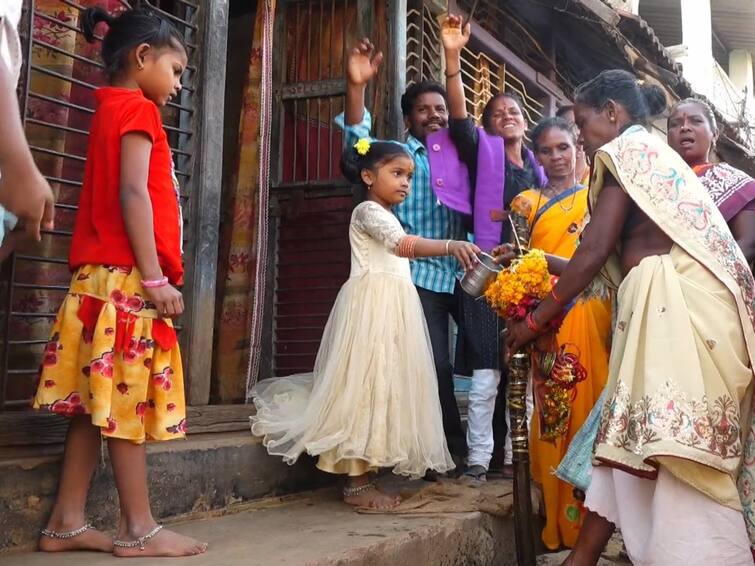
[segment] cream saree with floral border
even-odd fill
[[[755,527],[752,486],[755,465],[755,432],[752,421],[752,371],[755,348],[755,287],[751,272],[724,219],[695,174],[672,149],[643,128],[634,125],[596,154],[589,199],[593,208],[602,188],[606,173],[612,174],[638,207],[672,239],[675,245],[667,255],[648,257],[623,277],[617,253],[609,259],[602,274],[618,292],[618,309],[605,402],[595,448],[595,460],[643,477],[655,478],[662,466],[678,479],[729,508],[743,510],[751,543],[755,547]]]

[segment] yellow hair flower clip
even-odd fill
[[[371,145],[371,142],[369,138],[360,138],[354,146],[358,154],[363,156],[368,153]]]

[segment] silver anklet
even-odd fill
[[[63,540],[73,538],[78,536],[93,528],[91,524],[87,523],[79,528],[75,530],[64,532],[59,532],[51,530],[46,528],[41,530],[41,534],[49,538]]]
[[[343,497],[352,497],[360,494],[375,488],[375,484],[371,482],[357,487],[351,487],[345,486],[343,489]]]
[[[148,533],[141,537],[140,537],[133,541],[126,541],[114,540],[113,543],[114,546],[122,548],[134,548],[138,546],[141,552],[145,549],[145,543],[147,542],[160,532],[163,528],[163,525],[158,525]]]

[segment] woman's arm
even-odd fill
[[[461,74],[461,51],[468,42],[472,28],[468,22],[462,29],[462,17],[449,14],[441,29],[441,35],[446,61],[446,87],[449,104],[449,115],[451,119],[467,119],[467,113]]]
[[[745,209],[736,214],[730,222],[730,227],[734,237],[742,250],[746,258],[749,265],[752,266],[755,261],[755,210],[749,210]]]
[[[492,250],[491,254],[496,262],[500,265],[507,267],[518,257],[514,244],[502,244]],[[551,275],[561,276],[570,259],[550,254],[544,254],[548,265],[548,270]]]
[[[584,230],[581,242],[574,255],[567,264],[554,290],[559,299],[557,302],[552,295],[543,300],[532,315],[535,323],[541,328],[562,312],[564,305],[569,303],[596,277],[619,242],[624,225],[632,203],[631,198],[625,193],[612,176],[606,175],[604,186],[597,200],[590,222]],[[537,334],[529,329],[525,322],[509,324],[508,341],[510,352],[514,352],[535,338]]]
[[[138,132],[132,132],[124,135],[121,140],[120,203],[127,234],[136,260],[137,267],[144,279],[152,281],[161,279],[163,275],[158,259],[154,234],[153,212],[147,184],[152,143],[146,135]],[[173,317],[180,315],[184,307],[181,293],[170,284],[161,287],[145,288],[145,293],[154,304],[161,315]]]

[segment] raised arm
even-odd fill
[[[381,52],[375,53],[375,48],[368,38],[363,38],[349,53],[346,64],[346,74],[345,121],[346,125],[352,125],[360,123],[363,119],[365,108],[365,93],[367,84],[377,75],[378,69],[383,57]]]
[[[449,15],[441,29],[441,35],[446,61],[446,86],[449,104],[449,114],[451,119],[465,119],[467,115],[461,72],[461,51],[468,42],[472,28],[468,22],[462,29],[463,22],[461,16]]]

